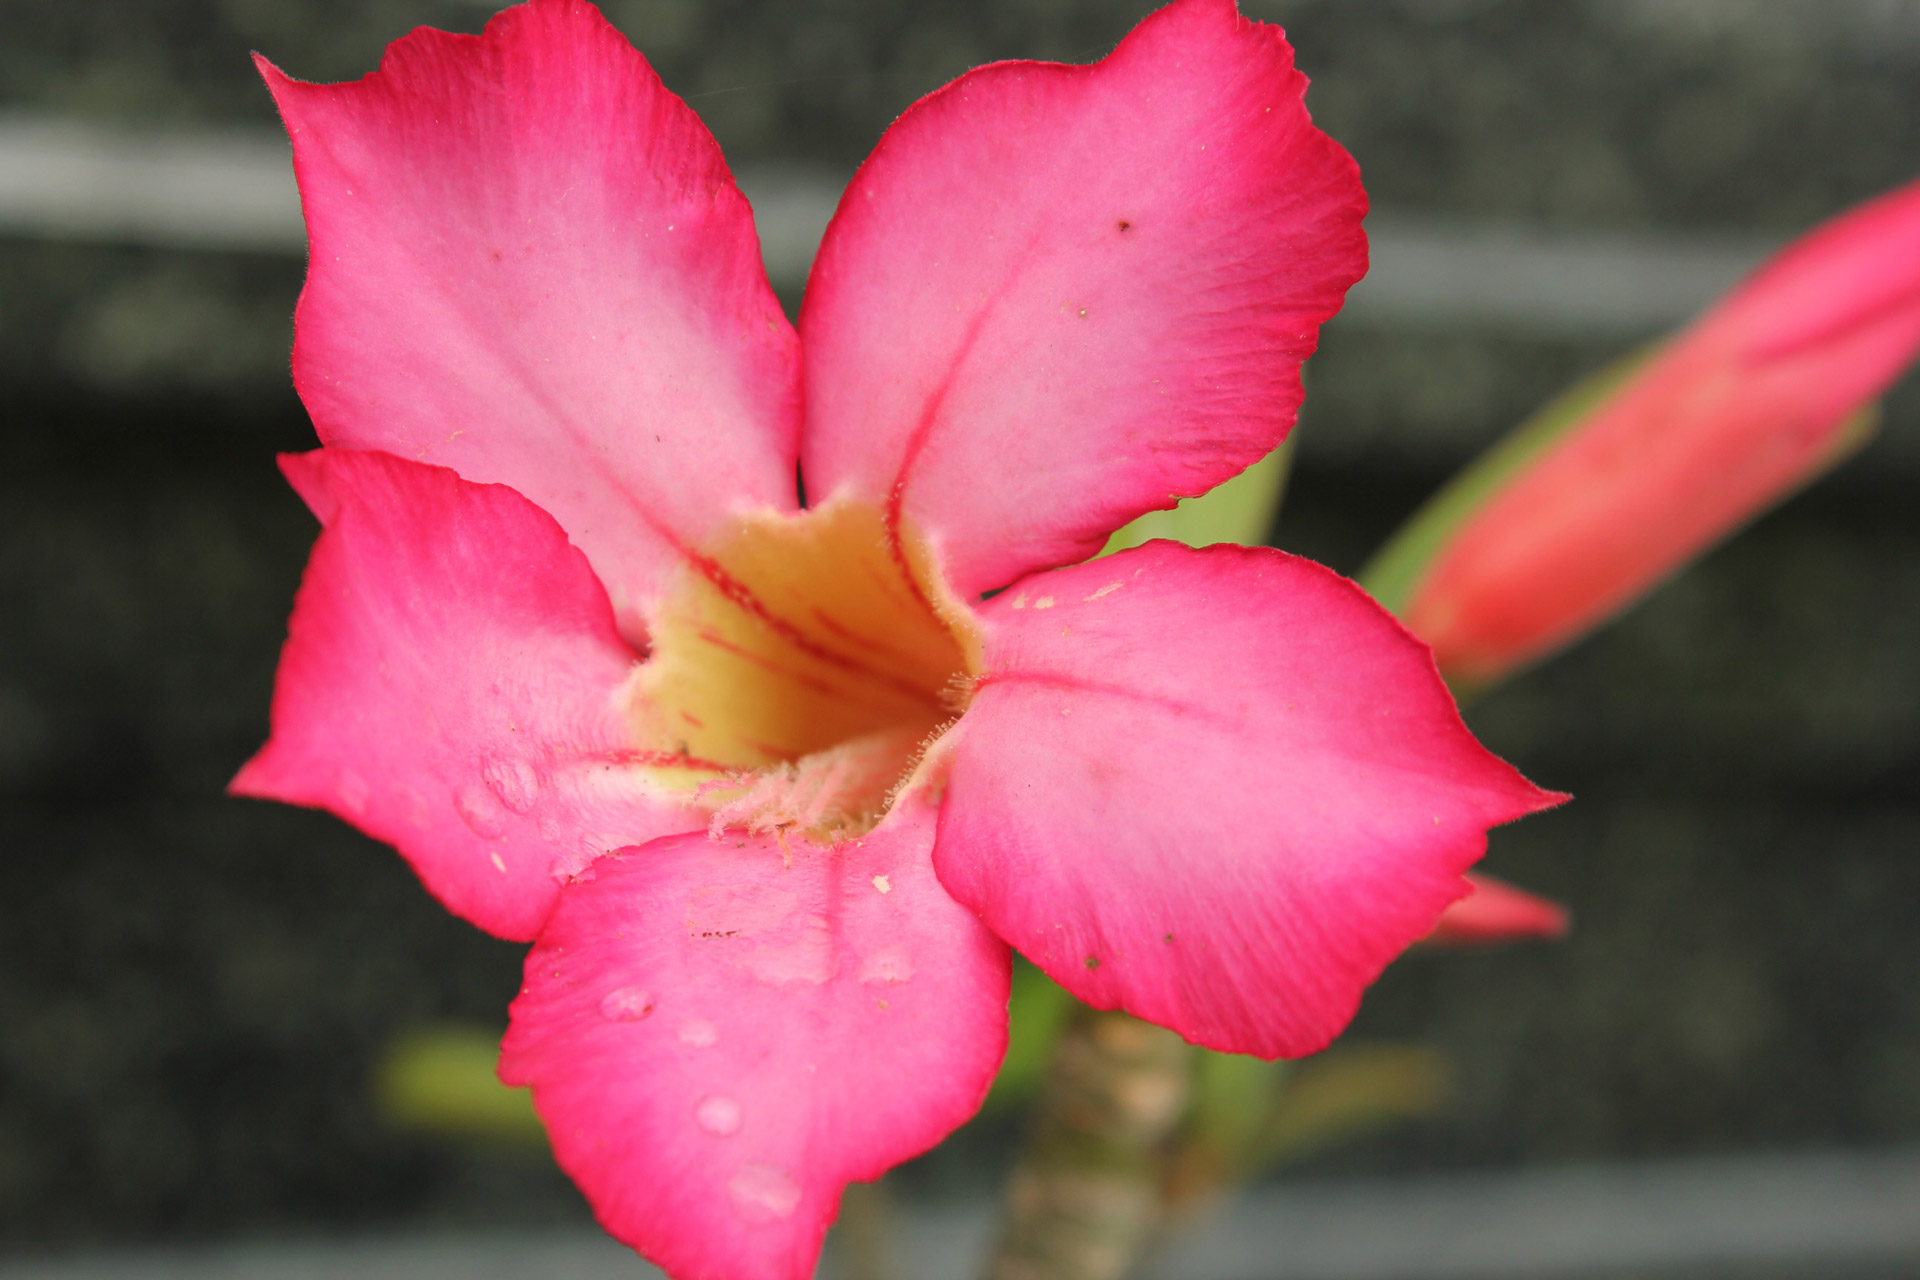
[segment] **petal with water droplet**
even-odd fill
[[[741,1167],[728,1184],[729,1194],[745,1219],[750,1222],[763,1221],[768,1218],[785,1219],[792,1214],[802,1198],[802,1190],[792,1175],[781,1169],[761,1164],[749,1164]]]
[[[609,991],[602,999],[599,1007],[602,1016],[612,1021],[638,1021],[650,1015],[653,1009],[652,996],[642,988],[634,986],[622,986]]]
[[[1050,589],[1061,603],[1048,615],[985,604],[986,668],[956,730],[935,858],[942,884],[1071,993],[1097,1008],[1120,1008],[1210,1048],[1269,1057],[1317,1052],[1347,1025],[1366,986],[1466,891],[1461,875],[1485,850],[1487,828],[1559,802],[1482,748],[1465,727],[1426,650],[1347,579],[1274,549],[1151,543],[1089,564],[1034,577],[1024,589]],[[1118,576],[1129,585],[1094,603],[1085,598]]]
[[[695,1118],[701,1128],[716,1135],[729,1136],[739,1132],[743,1117],[741,1104],[735,1099],[722,1095],[709,1095],[701,1100],[695,1110]]]
[[[935,1143],[977,1109],[1005,1048],[1008,953],[934,878],[929,857],[934,815],[921,799],[908,796],[869,836],[829,846],[756,837],[718,845],[701,835],[671,837],[608,857],[567,887],[529,961],[501,1059],[502,1079],[531,1086],[560,1162],[583,1188],[603,1225],[673,1274],[805,1280],[845,1183],[869,1179]],[[608,986],[643,971],[657,1005],[689,1016],[612,1022],[600,1011]],[[812,937],[824,931],[835,961],[824,965]],[[769,955],[799,961],[769,980]],[[884,869],[892,891],[874,893],[871,877]],[[636,931],[635,920],[672,922]]]
[[[649,790],[614,764],[633,741],[617,700],[637,657],[619,637],[605,589],[550,515],[509,487],[463,481],[451,471],[384,454],[330,448],[281,459],[284,473],[323,522],[290,623],[274,696],[271,740],[230,785],[235,793],[328,809],[399,849],[432,892],[456,913],[500,937],[533,939],[559,891],[553,872],[571,875],[603,851],[704,825],[704,818]],[[583,830],[596,838],[556,856],[555,832],[575,841]]]

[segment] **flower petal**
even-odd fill
[[[1566,935],[1570,923],[1565,907],[1492,876],[1474,872],[1465,877],[1471,887],[1468,895],[1449,905],[1424,941],[1439,946],[1477,946],[1530,938],[1559,939]]]
[[[1486,829],[1557,802],[1479,746],[1464,726],[1425,649],[1350,582],[1313,563],[1275,551],[1222,545],[1199,551],[1159,542],[1025,581],[982,606],[986,668],[957,729],[934,860],[943,885],[1082,1001],[1126,1010],[1214,1049],[1291,1057],[1321,1049],[1350,1019],[1364,987],[1468,889],[1460,874],[1484,852]]]
[[[376,453],[325,449],[282,459],[283,470],[323,522],[294,610],[272,706],[272,739],[230,784],[234,793],[327,809],[401,851],[431,891],[454,912],[498,936],[524,940],[537,935],[564,878],[600,852],[703,825],[703,818],[645,789],[625,760],[629,734],[621,702],[637,658],[616,633],[604,591],[550,516],[507,487],[464,482],[450,471]]]
[[[631,638],[678,546],[701,540],[737,503],[792,508],[798,410],[796,338],[764,279],[750,212],[707,129],[593,7],[578,0],[535,0],[500,13],[479,38],[422,29],[391,45],[379,71],[347,85],[306,85],[260,62],[291,135],[310,239],[310,270],[296,319],[295,382],[326,444],[391,452],[452,467],[468,479],[510,484],[554,515],[595,565]]]
[[[844,493],[886,505],[941,546],[949,579],[963,595],[1002,585],[1030,570],[1084,559],[1132,517],[1206,491],[1269,452],[1288,432],[1301,399],[1299,366],[1365,266],[1364,196],[1352,158],[1310,123],[1290,48],[1278,28],[1240,19],[1231,0],[1180,0],[1146,19],[1107,59],[1090,67],[1018,62],[982,67],[916,104],[891,129],[848,189],[817,258],[803,307],[807,410],[802,466],[810,494]]]
[[[530,1085],[561,1164],[584,1190],[606,1228],[676,1276],[724,1276],[731,1280],[805,1280],[848,1180],[867,1180],[935,1143],[978,1109],[1005,1049],[1010,966],[1007,950],[939,886],[929,863],[933,813],[911,798],[864,839],[830,847],[747,836],[681,836],[602,860],[567,888],[529,960],[500,1065],[504,1081]]]

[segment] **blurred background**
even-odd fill
[[[303,250],[285,154],[250,48],[308,80],[354,78],[414,24],[477,31],[495,6],[484,0],[0,0],[0,976],[0,1254],[48,1259],[143,1246],[430,1231],[586,1226],[583,1203],[534,1144],[410,1125],[379,1084],[393,1050],[426,1027],[502,1028],[522,953],[446,916],[392,853],[326,816],[222,797],[221,786],[264,737],[274,661],[315,524],[274,472],[272,454],[314,443],[286,370]],[[1534,1169],[1629,1168],[1666,1158],[1879,1158],[1920,1148],[1920,392],[1911,379],[1893,394],[1880,440],[1589,641],[1471,706],[1468,719],[1492,747],[1575,804],[1495,834],[1487,868],[1570,905],[1576,928],[1565,943],[1409,956],[1376,986],[1349,1041],[1418,1048],[1442,1075],[1405,1122],[1302,1149],[1276,1186],[1434,1186]],[[1296,472],[1273,540],[1348,573],[1439,483],[1565,383],[1682,321],[1773,246],[1837,210],[1920,174],[1920,0],[1241,0],[1244,12],[1288,27],[1318,121],[1357,156],[1375,205],[1376,268],[1311,362]],[[1097,59],[1147,11],[1144,0],[608,0],[606,11],[713,127],[761,213],[774,280],[791,308],[839,184],[904,105],[973,64],[1000,58]],[[894,1179],[911,1204],[984,1198],[1003,1173],[1021,1128],[1018,1108],[1000,1108]]]

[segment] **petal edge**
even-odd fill
[[[854,178],[826,234],[803,304],[806,416],[802,464],[810,491],[876,501],[938,543],[949,579],[963,596],[1002,586],[1028,571],[1082,560],[1131,518],[1210,489],[1272,450],[1288,432],[1301,398],[1298,367],[1366,264],[1363,193],[1352,157],[1312,124],[1303,103],[1305,84],[1280,29],[1239,18],[1231,0],[1181,0],[1147,17],[1108,59],[1088,67],[1012,61],[978,69],[909,107]]]
[[[1004,1051],[1010,966],[1007,949],[941,889],[928,863],[933,817],[910,797],[870,836],[832,848],[741,836],[672,838],[602,861],[567,889],[532,954],[501,1059],[502,1079],[531,1086],[561,1164],[579,1182],[607,1229],[679,1278],[807,1280],[846,1181],[868,1179],[929,1147],[978,1109]]]
[[[1095,562],[1028,578],[984,606],[988,666],[956,734],[934,862],[950,892],[1083,1002],[1126,1010],[1215,1050],[1295,1057],[1322,1048],[1349,1020],[1366,985],[1468,889],[1461,874],[1483,854],[1488,827],[1558,803],[1480,746],[1465,728],[1424,647],[1350,582],[1312,563],[1273,550],[1218,546],[1199,551],[1160,541]]]
[[[377,71],[354,83],[301,83],[259,61],[289,131],[310,239],[309,271],[296,316],[294,380],[324,442],[448,465],[472,481],[509,483],[552,514],[593,561],[630,639],[643,637],[645,608],[687,544],[701,540],[737,504],[793,508],[799,406],[797,338],[764,278],[751,214],[709,132],[624,38],[584,0],[531,0],[498,13],[479,37],[421,28],[390,46]]]
[[[645,789],[620,761],[629,740],[619,701],[637,658],[617,635],[604,589],[546,512],[505,486],[471,484],[446,470],[377,453],[326,449],[282,458],[283,470],[324,523],[301,584],[276,680],[270,740],[229,785],[236,794],[326,809],[398,849],[447,908],[498,936],[526,940],[536,935],[566,875],[605,849],[703,825],[703,819]]]

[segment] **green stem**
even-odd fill
[[[1161,1152],[1187,1107],[1193,1050],[1175,1034],[1118,1013],[1082,1009],[1067,1026],[1057,1046],[1027,1147],[1009,1182],[1006,1222],[988,1280],[1118,1280],[1127,1273],[1160,1219]]]

